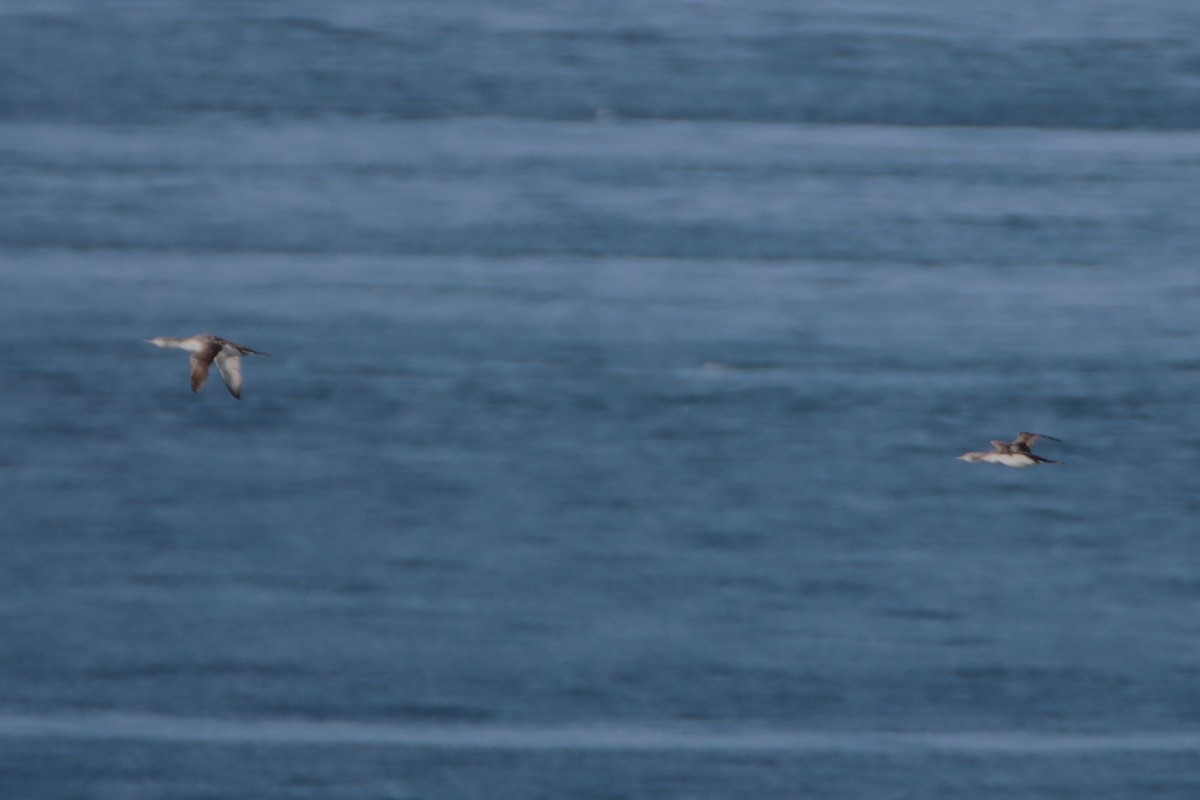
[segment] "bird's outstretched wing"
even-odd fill
[[[243,377],[241,365],[241,360],[240,356],[229,355],[222,351],[215,358],[215,362],[229,391],[235,398],[240,399],[243,383]]]
[[[1012,447],[1010,443],[998,440],[991,440],[990,443],[992,445],[995,452],[1006,454],[1011,453]]]
[[[215,343],[197,352],[192,353],[190,357],[191,373],[191,384],[193,392],[198,392],[207,380],[210,367],[214,359],[221,350],[221,346]]]
[[[1058,442],[1063,441],[1052,436],[1038,433],[1024,432],[1019,433],[1018,437],[1011,443],[1013,447],[1024,452],[1028,452],[1038,439],[1042,438]]]

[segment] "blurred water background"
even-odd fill
[[[0,793],[9,798],[1067,798],[1196,797],[1200,791],[1200,582],[1196,568],[1200,282],[1200,10],[1192,2],[905,2],[430,0],[167,2],[56,0],[0,3],[0,619]],[[140,341],[208,329],[274,354],[249,360],[241,403],[215,379],[193,396],[184,356]],[[1021,429],[1062,437],[1038,448],[1067,465],[1019,471],[953,460]]]

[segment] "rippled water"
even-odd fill
[[[2,9],[0,63],[19,77],[0,89],[0,342],[0,502],[5,549],[0,573],[0,788],[12,797],[953,797],[1193,797],[1200,778],[1196,549],[1198,242],[1200,139],[1194,125],[1197,14],[1187,5],[1016,4],[1001,15],[936,3],[791,6],[764,1],[748,5],[425,4],[50,4],[35,14]],[[215,379],[193,396],[184,357],[140,340],[212,330],[273,354],[248,360],[240,403]],[[1016,471],[953,459],[1021,429],[1056,435],[1037,449],[1066,465]]]

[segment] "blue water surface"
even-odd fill
[[[755,2],[86,2],[0,6],[0,305],[0,795],[16,798],[1068,798],[1195,797],[1200,790],[1200,584],[1196,568],[1200,282],[1200,9],[1170,0],[1143,3]],[[140,341],[210,330],[272,354],[248,359],[241,402],[214,378],[193,396],[184,356]],[[1066,464],[1019,471],[954,459],[1023,429],[1055,435],[1037,450]]]

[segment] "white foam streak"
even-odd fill
[[[297,719],[226,719],[108,712],[64,715],[0,714],[0,738],[20,739],[37,738],[231,744],[247,743],[289,745],[361,745],[526,751],[666,751],[731,753],[942,753],[1021,755],[1058,755],[1123,752],[1156,753],[1200,753],[1200,731],[1097,734],[1017,731],[960,732],[813,731],[730,724],[399,724]]]

